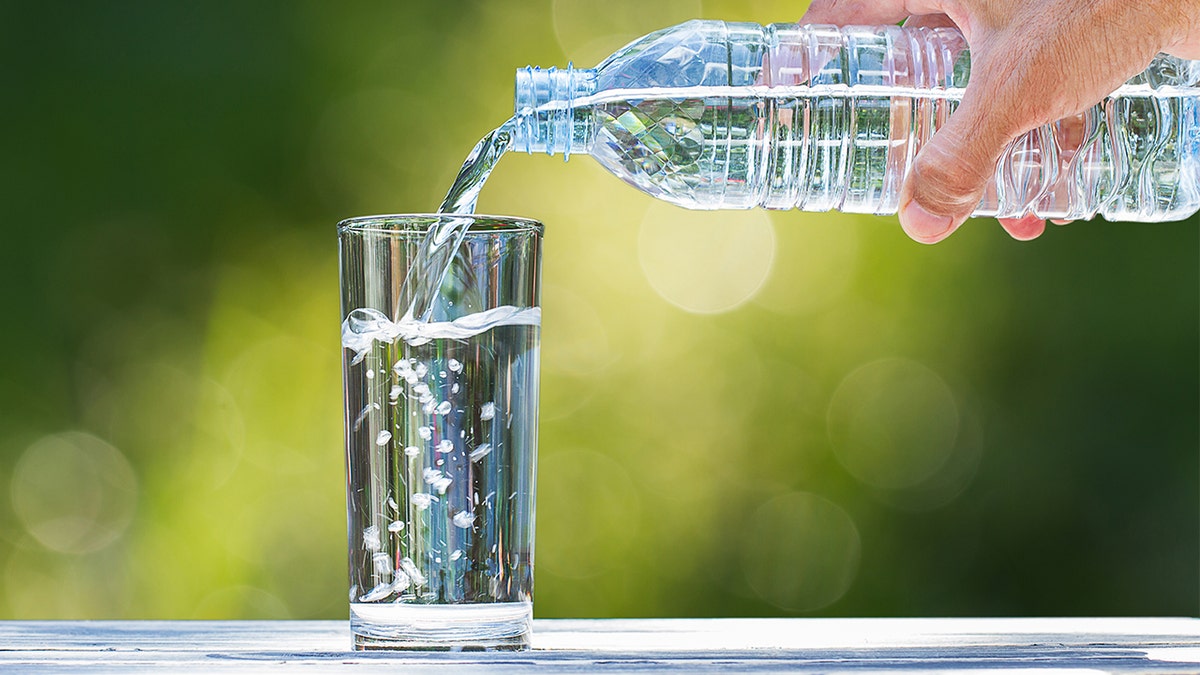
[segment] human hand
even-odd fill
[[[800,23],[880,25],[907,19],[906,25],[956,25],[971,48],[971,76],[958,109],[919,152],[900,195],[900,221],[905,233],[920,243],[937,243],[954,232],[977,206],[1004,149],[1024,132],[1086,110],[1146,68],[1159,51],[1190,59],[1200,59],[1200,0],[814,0]],[[1038,237],[1044,230],[1045,222],[1035,216],[1000,220],[1011,236],[1022,241]]]

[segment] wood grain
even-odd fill
[[[330,672],[378,673],[448,671],[499,672],[799,672],[908,673],[926,671],[1034,670],[1038,673],[1200,673],[1200,618],[1066,618],[1058,619],[717,619],[535,620],[534,650],[514,653],[349,652],[350,637],[346,621],[0,621],[0,673],[68,673],[209,672],[213,673]]]

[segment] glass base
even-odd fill
[[[350,621],[354,650],[512,651],[529,649],[532,622],[532,602],[511,602],[449,605],[427,605],[396,603],[350,603]]]

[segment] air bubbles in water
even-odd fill
[[[468,455],[471,462],[476,462],[482,459],[492,451],[492,446],[488,443],[483,443]]]
[[[392,587],[393,592],[401,592],[407,589],[411,585],[411,581],[407,573],[402,569],[396,569],[394,575],[394,580]]]
[[[405,557],[400,562],[401,569],[414,584],[418,586],[422,586],[427,582],[426,578],[419,570],[411,558]]]
[[[373,525],[364,529],[362,535],[364,548],[369,551],[379,551],[381,547],[379,528]]]
[[[375,602],[383,599],[392,594],[392,584],[388,583],[381,583],[376,586],[370,591],[359,598],[359,602]]]
[[[423,472],[423,479],[428,484],[439,494],[444,494],[446,490],[453,481],[453,479],[444,475],[442,471],[430,468],[426,468]]]

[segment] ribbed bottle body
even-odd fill
[[[733,24],[695,20],[648,36],[619,51],[587,75],[586,93],[563,108],[576,129],[568,152],[587,151],[616,176],[653,196],[691,209],[756,208],[895,214],[901,186],[917,153],[956,108],[970,75],[970,56],[960,32],[950,29]],[[1160,55],[1148,69],[1094,108],[1021,136],[1003,153],[976,215],[1015,216],[1031,213],[1048,218],[1087,218],[1100,214],[1112,219],[1151,221],[1183,218],[1200,209],[1200,63]],[[543,143],[535,149],[556,150]]]

